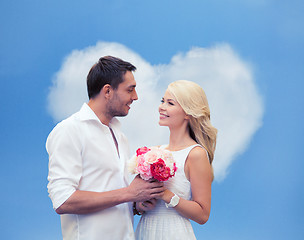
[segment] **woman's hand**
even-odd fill
[[[172,200],[171,199],[174,195],[174,193],[167,189],[166,189],[163,194],[161,198],[159,198],[167,203],[168,203]]]

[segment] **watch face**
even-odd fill
[[[172,197],[171,202],[171,204],[174,208],[179,202],[179,197],[176,195]]]
[[[178,204],[179,200],[180,199],[176,196],[175,195],[172,199],[172,205],[174,205],[174,206]]]

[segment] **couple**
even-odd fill
[[[116,116],[127,116],[131,103],[138,98],[136,91],[136,82],[132,72],[137,69],[132,64],[111,56],[101,57],[90,70],[87,77],[87,88],[90,102],[83,104],[81,110],[56,125],[48,137],[46,146],[49,157],[48,192],[56,212],[61,215],[61,223],[63,239],[93,240],[98,239],[108,240],[112,239],[119,240],[141,239],[145,240],[184,239],[195,239],[189,218],[202,225],[208,220],[211,204],[211,185],[213,178],[212,164],[216,141],[216,129],[210,124],[210,113],[207,100],[203,90],[197,84],[187,81],[177,81],[170,84],[161,101],[159,108],[160,117],[159,124],[170,128],[170,140],[168,145],[160,147],[171,151],[176,162],[178,169],[174,177],[164,183],[156,181],[146,181],[137,176],[129,185],[126,163],[130,157],[129,153],[127,139],[120,130]],[[135,235],[133,228],[133,214],[142,214]]]

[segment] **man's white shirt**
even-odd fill
[[[121,133],[118,120],[113,118],[109,125],[114,133],[118,143],[119,155],[110,130],[108,126],[102,124],[90,107],[84,103],[81,110],[58,124],[49,135],[46,144],[46,148],[49,154],[49,160],[48,191],[55,210],[59,207],[77,190],[100,192],[110,191],[128,186],[128,174],[126,170],[125,164],[128,159],[129,155],[128,143],[126,137]],[[65,214],[61,215],[61,222],[63,239],[93,240],[96,239],[120,239],[125,240],[134,239],[133,222],[133,217],[131,203],[125,203],[91,214],[78,215],[76,214]]]

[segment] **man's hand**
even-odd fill
[[[153,199],[148,200],[144,202],[137,202],[136,205],[136,209],[139,210],[137,211],[142,213],[144,212],[152,210],[156,205],[157,201],[158,200],[153,198]]]
[[[129,192],[130,193],[134,196],[133,201],[136,202],[142,202],[153,199],[154,198],[161,198],[165,189],[164,184],[161,182],[156,181],[158,180],[150,180],[146,181],[142,179],[141,179],[139,175],[137,175],[131,183],[128,188]]]

